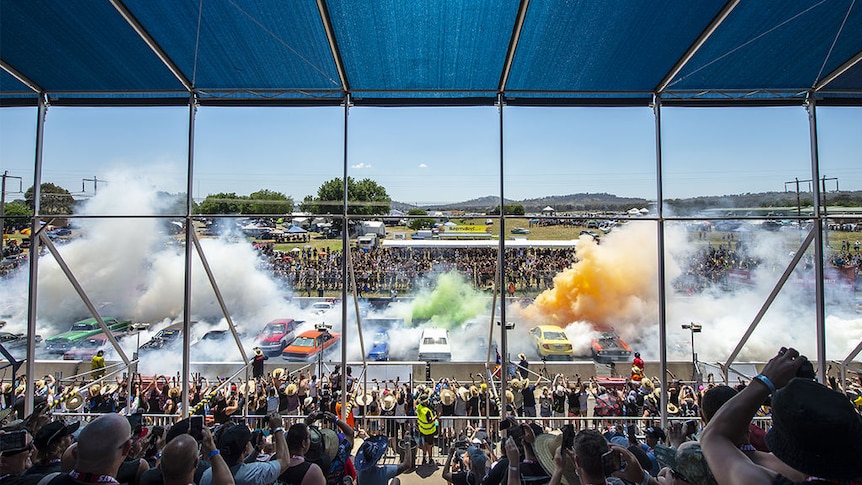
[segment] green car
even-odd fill
[[[45,350],[49,353],[58,354],[62,354],[69,350],[74,346],[97,334],[102,333],[102,330],[95,318],[90,318],[76,322],[72,325],[69,331],[53,336],[45,340]],[[117,332],[122,332],[127,331],[132,321],[127,320],[119,321],[115,318],[102,318],[110,331]]]

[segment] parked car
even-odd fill
[[[531,329],[530,333],[534,340],[538,356],[543,359],[558,359],[571,360],[573,348],[572,345],[562,328],[554,325],[539,325]]]
[[[377,330],[374,336],[371,347],[367,354],[366,358],[376,361],[388,361],[390,348],[389,341],[389,335],[387,329],[381,328]]]
[[[276,319],[267,323],[255,339],[257,345],[262,351],[268,355],[279,355],[295,337],[296,331],[303,322],[298,320],[290,319]]]
[[[510,233],[514,234],[525,235],[530,234],[530,230],[525,228],[513,228]]]
[[[303,361],[301,362],[313,361],[318,355],[331,349],[340,341],[341,335],[337,333],[330,332],[325,329],[314,329],[300,333],[282,352],[282,358],[289,361]]]
[[[423,330],[420,340],[418,355],[419,360],[426,361],[450,361],[452,356],[448,330],[441,328],[431,327]]]
[[[592,347],[592,356],[595,361],[601,363],[606,363],[630,360],[632,352],[628,344],[621,340],[619,336],[613,332],[602,332],[597,337],[592,340],[591,349]]]
[[[45,350],[49,353],[58,354],[62,354],[69,350],[78,343],[102,332],[102,330],[95,318],[89,318],[75,323],[71,326],[69,331],[50,337],[45,340]],[[119,321],[115,318],[102,318],[110,331],[117,332],[126,332],[132,322],[128,320]]]

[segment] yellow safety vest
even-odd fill
[[[421,404],[416,405],[417,420],[418,428],[421,434],[426,435],[433,435],[437,430],[437,422],[436,417],[431,409]]]

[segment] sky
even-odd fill
[[[495,107],[401,108],[354,107],[349,110],[347,145],[348,175],[357,179],[370,178],[385,187],[392,200],[414,204],[451,203],[500,194],[500,114]],[[507,199],[517,200],[585,192],[604,192],[626,197],[656,198],[656,137],[653,110],[646,108],[542,108],[506,107],[503,112],[504,191]],[[342,176],[344,162],[344,108],[231,108],[201,107],[196,114],[193,195],[198,199],[220,191],[245,195],[263,188],[280,192],[299,202],[326,181]],[[668,198],[784,190],[786,181],[811,179],[808,116],[802,107],[782,108],[663,108],[662,113],[663,195]],[[91,179],[110,184],[112,175],[132,173],[166,192],[185,192],[189,113],[187,108],[90,108],[50,107],[46,118],[42,181],[57,184],[84,198],[99,188]],[[821,175],[836,177],[840,190],[862,190],[862,110],[855,108],[821,108],[817,108]],[[32,185],[36,119],[33,108],[5,108],[0,111],[0,170],[22,178],[23,189]],[[9,179],[7,199],[22,198],[17,179]]]

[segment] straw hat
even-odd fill
[[[469,389],[471,396],[478,396],[479,394],[479,390],[476,386],[472,385],[471,385]]]
[[[2,393],[6,394],[11,392],[12,390],[12,384],[8,382],[2,384]]]
[[[447,406],[451,405],[455,402],[456,398],[455,393],[451,389],[445,388],[440,391],[440,398],[442,403]]]
[[[258,347],[255,347],[253,350],[255,354],[255,355],[259,356],[263,355],[263,354],[262,350]]]
[[[76,393],[71,395],[65,402],[67,411],[68,410],[74,411],[82,407],[84,403],[84,398],[81,394],[76,392]]]
[[[357,406],[366,406],[372,402],[373,398],[373,396],[369,393],[363,393],[355,398],[355,402]]]
[[[641,379],[641,384],[647,391],[652,392],[654,389],[654,385],[651,379],[645,378]]]
[[[470,398],[470,393],[468,389],[464,386],[460,386],[457,390],[456,392],[458,396],[462,400],[466,401]]]
[[[520,360],[526,360],[526,357],[524,353],[519,353],[518,356]]]
[[[562,444],[562,434],[541,433],[535,437],[533,446],[535,454],[540,464],[547,474],[551,475],[555,468],[555,454]],[[572,459],[565,459],[565,465],[562,477],[562,483],[569,485],[579,485],[580,483],[577,477]]]
[[[89,393],[90,397],[94,397],[100,394],[101,390],[101,385],[99,384],[93,384],[89,389]]]
[[[251,394],[255,393],[256,389],[256,385],[254,381],[249,381],[245,383],[244,383],[240,386],[239,391],[242,394],[247,394],[245,393]]]
[[[113,395],[119,388],[118,384],[112,383],[114,384],[108,384],[102,388],[101,393],[103,395]],[[179,390],[179,387],[175,389]]]
[[[562,396],[566,394],[566,390],[564,386],[560,385],[558,385],[555,390],[555,392],[558,396]]]
[[[26,386],[23,384],[22,384],[15,388],[15,395],[20,395],[25,393],[26,391]]]
[[[286,387],[285,394],[288,396],[292,396],[296,394],[298,389],[295,383],[291,383]]]
[[[272,371],[272,374],[273,378],[277,379],[281,379],[284,375],[285,373],[285,369],[283,368],[277,368]]]
[[[181,389],[178,387],[171,387],[168,391],[168,397],[171,398],[179,398],[181,395]]]
[[[382,409],[385,411],[390,411],[395,408],[396,403],[396,399],[393,395],[389,394],[384,397],[382,403]]]
[[[42,379],[40,379],[36,381],[35,384],[36,389],[41,389],[45,387],[45,381]]]
[[[522,381],[517,378],[515,378],[510,381],[510,388],[513,390],[518,391],[522,389],[523,385]]]
[[[667,405],[667,413],[673,415],[678,414],[679,410],[677,406],[670,402],[668,402]]]

